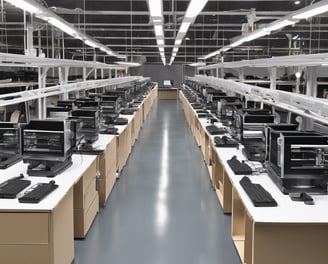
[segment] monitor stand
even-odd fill
[[[274,165],[269,162],[268,167],[268,174],[272,181],[275,183],[282,193],[286,194],[293,193],[316,193],[327,194],[327,179],[321,177],[317,177],[309,175],[298,176],[296,175],[290,175],[282,179],[279,174],[274,167]]]
[[[22,158],[21,155],[17,154],[16,155],[6,156],[0,156],[0,169],[5,169],[11,166],[20,161],[21,161]]]
[[[71,156],[64,161],[54,161],[28,160],[24,160],[23,159],[24,163],[29,163],[27,171],[28,176],[47,177],[54,177],[62,172],[72,165],[72,163]]]

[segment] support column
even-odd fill
[[[60,85],[66,85],[68,82],[69,71],[69,67],[59,67],[59,79]],[[69,96],[67,91],[65,91],[62,95],[62,99],[64,100],[68,100]]]
[[[244,81],[244,68],[240,68],[239,71],[239,80],[242,84]]]
[[[275,67],[273,67],[269,69],[270,75],[270,89],[276,90],[277,86],[276,88],[277,72],[277,68]]]
[[[41,89],[46,87],[46,78],[49,67],[43,68],[39,67],[38,70],[38,88],[41,92]],[[45,97],[43,98],[39,98],[38,101],[38,118],[41,120],[46,118],[46,106],[47,106],[46,102],[47,98]]]
[[[306,95],[310,96],[317,97],[317,67],[312,66],[314,67],[307,67],[306,70],[306,77],[307,75],[306,82]]]

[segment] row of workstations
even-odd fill
[[[211,118],[207,115],[201,116],[199,111],[192,107],[198,102],[185,88],[179,95],[187,121],[202,152],[204,160],[209,172],[211,183],[225,214],[231,214],[231,236],[242,263],[253,264],[297,263],[302,264],[311,263],[322,264],[327,263],[328,255],[326,248],[328,240],[328,214],[326,209],[328,205],[328,195],[313,195],[314,205],[308,205],[303,202],[292,201],[288,195],[283,194],[264,169],[258,173],[253,173],[246,176],[254,183],[259,184],[269,192],[277,203],[275,207],[255,207],[239,181],[246,175],[236,175],[227,162],[234,156],[248,163],[246,158],[242,152],[242,147],[239,143],[237,147],[217,147],[213,136],[205,128],[213,124],[219,127],[225,127],[220,121]]]
[[[94,144],[99,151],[98,155],[72,154],[72,165],[53,178],[27,176],[27,164],[21,161],[1,171],[0,182],[4,182],[23,173],[25,181],[30,181],[30,187],[42,183],[52,183],[56,189],[38,203],[22,203],[17,199],[0,199],[0,263],[25,264],[70,264],[74,259],[74,238],[84,238],[87,233],[101,206],[105,206],[107,200],[115,183],[117,176],[122,171],[141,128],[157,96],[157,85],[148,93],[133,115],[124,115],[128,120],[127,124],[118,127],[117,135],[101,134]]]

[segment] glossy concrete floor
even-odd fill
[[[105,208],[101,210],[94,222],[85,240],[75,241],[75,264],[103,264],[107,263],[120,264],[128,264],[132,263],[143,264],[241,264],[240,260],[233,245],[230,234],[230,216],[224,215],[216,197],[215,192],[211,189],[207,170],[203,161],[202,155],[185,120],[183,111],[178,101],[170,100],[160,100],[154,104],[137,142],[134,147],[127,164],[115,186]]]

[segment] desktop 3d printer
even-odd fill
[[[21,125],[12,123],[6,122],[0,122],[0,169],[5,169],[12,165],[21,160],[21,152],[20,145],[21,147],[20,130],[20,126]]]
[[[314,132],[299,132],[293,131],[287,132],[275,131],[271,131],[270,144],[270,152],[268,166],[268,171],[271,178],[277,185],[283,193],[305,192],[314,193],[327,193],[328,163],[328,136],[323,136]]]
[[[35,120],[22,127],[21,138],[21,145],[23,161],[25,163],[29,163],[27,173],[31,176],[39,176],[54,177],[72,165],[71,157],[72,155],[72,137],[71,122],[68,120],[54,121],[56,120]]]
[[[75,121],[74,124],[74,139],[75,151],[79,153],[94,154],[98,151],[93,148],[93,143],[97,141],[99,137],[99,110],[83,109],[78,109],[71,112],[71,119]]]

